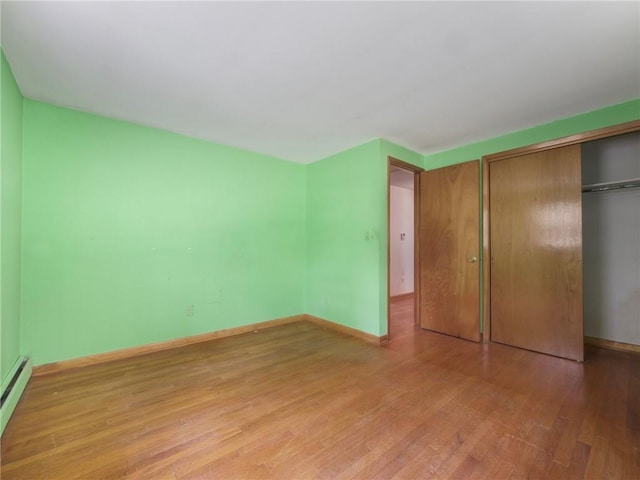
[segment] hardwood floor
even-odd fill
[[[392,479],[446,478],[460,479],[585,478],[640,479],[640,355],[589,348],[584,364],[495,344],[483,345],[415,329],[393,336],[388,346],[378,347],[304,321],[169,351],[33,378],[2,439],[2,479],[244,479],[369,478]]]
[[[390,305],[389,326],[390,339],[397,340],[409,336],[413,336],[416,330],[421,330],[419,326],[415,324],[414,313],[415,307],[413,294],[399,297],[391,297],[389,301]]]

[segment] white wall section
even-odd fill
[[[390,192],[390,295],[394,296],[414,292],[414,191],[408,189],[391,185]]]

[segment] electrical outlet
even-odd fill
[[[186,316],[194,316],[194,305],[192,304],[193,305],[188,305],[186,309]]]

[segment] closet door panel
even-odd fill
[[[579,144],[496,161],[490,164],[490,179],[491,293],[491,335],[493,341],[580,361],[583,357],[582,237],[581,149]]]

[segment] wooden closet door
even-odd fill
[[[580,361],[583,357],[582,225],[581,160],[580,144],[500,160],[490,163],[491,323],[491,336],[493,341]]]
[[[419,236],[419,260],[420,290],[419,303],[421,327],[474,341],[480,341],[479,306],[480,291],[479,286],[480,211],[479,206],[479,161],[473,161],[420,173]]]

